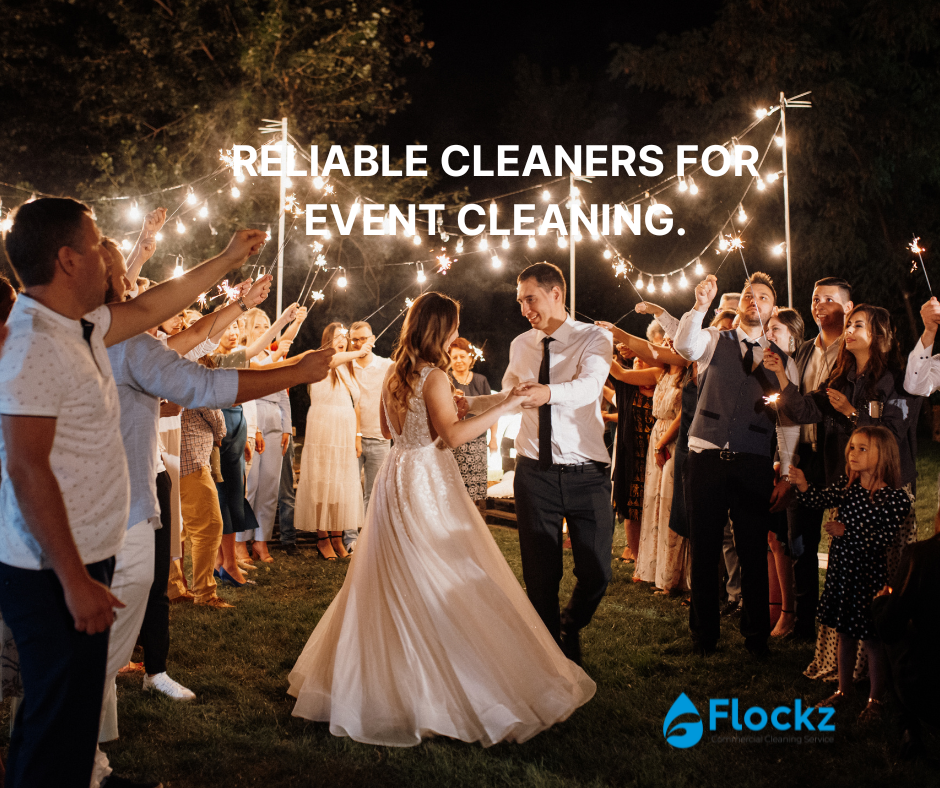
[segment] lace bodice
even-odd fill
[[[672,421],[679,413],[681,402],[681,389],[676,385],[678,376],[685,371],[681,368],[668,375],[662,375],[654,390],[652,411],[654,417],[658,420],[667,420]]]
[[[434,445],[436,441],[431,437],[426,404],[423,398],[423,390],[427,377],[435,367],[427,366],[421,372],[413,395],[409,401],[409,407],[402,425],[401,435],[396,432],[391,419],[386,401],[386,392],[384,388],[382,394],[382,403],[387,421],[395,439],[395,446],[406,450],[424,448]]]

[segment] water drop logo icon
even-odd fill
[[[693,746],[701,740],[703,733],[703,723],[697,709],[685,693],[681,693],[666,715],[663,728],[663,734],[669,744],[677,748],[688,748]],[[682,721],[676,722],[677,718],[688,715],[694,715],[695,721]]]

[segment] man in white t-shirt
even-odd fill
[[[390,359],[378,356],[370,351],[376,339],[370,324],[364,321],[352,323],[349,333],[350,350],[354,351],[369,348],[368,354],[354,361],[357,381],[361,389],[360,410],[360,435],[362,450],[359,460],[360,471],[364,473],[363,510],[367,512],[372,490],[377,473],[389,453],[391,442],[383,437],[380,424],[381,392],[386,375],[393,363]],[[348,552],[354,551],[358,533],[355,529],[344,532],[344,544]]]
[[[174,316],[264,245],[263,231],[238,231],[222,255],[125,303],[104,306],[109,280],[105,243],[88,207],[71,199],[39,199],[20,206],[4,239],[6,254],[25,291],[11,311],[0,373],[0,460],[4,471],[0,491],[0,607],[19,647],[24,694],[11,737],[6,785],[15,788],[54,785],[58,788],[86,788],[90,784],[104,684],[109,629],[120,601],[108,590],[116,554],[122,546],[130,506],[128,469],[121,437],[118,398],[106,349]]]

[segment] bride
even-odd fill
[[[528,600],[468,494],[450,449],[483,434],[497,419],[517,407],[521,397],[512,396],[481,415],[458,422],[452,387],[446,374],[447,350],[458,335],[459,305],[448,297],[431,291],[416,299],[405,319],[391,369],[382,388],[382,432],[395,443],[377,477],[364,526],[344,584],[312,634],[289,676],[289,693],[297,699],[293,715],[330,723],[330,733],[365,743],[412,747],[428,736],[438,735],[489,746],[502,741],[523,742],[567,717],[592,697],[597,686],[578,666],[566,659]]]

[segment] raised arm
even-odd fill
[[[508,396],[502,402],[479,415],[466,418],[462,421],[458,420],[450,382],[442,370],[436,369],[428,375],[423,390],[423,395],[428,409],[429,419],[434,430],[449,448],[455,448],[485,433],[494,422],[502,416],[506,415],[518,406],[519,396]]]
[[[279,332],[289,323],[293,320],[296,313],[299,308],[298,304],[294,303],[287,307],[277,318],[267,331],[246,347],[246,358],[249,360],[259,353],[266,347],[271,344]]]
[[[134,285],[143,266],[152,256],[156,249],[156,236],[166,221],[167,209],[162,207],[149,212],[144,220],[142,229],[137,241],[131,250],[126,261],[127,275],[128,280]]]
[[[715,332],[704,331],[701,324],[717,292],[717,278],[713,275],[709,275],[695,287],[696,306],[681,318],[674,340],[674,347],[677,353],[689,361],[697,361],[706,353],[711,339],[710,334]]]
[[[258,253],[264,245],[266,234],[259,230],[239,230],[222,253],[177,278],[171,279],[154,287],[132,300],[110,305],[111,323],[105,338],[105,345],[111,346],[160,324],[187,307],[228,272],[241,266],[248,257]]]
[[[612,361],[609,372],[611,376],[624,383],[637,386],[646,387],[655,386],[664,371],[661,367],[654,367],[638,370],[629,370],[622,367],[617,361]]]
[[[690,362],[667,346],[654,344],[646,340],[626,332],[604,321],[598,321],[596,325],[611,331],[614,343],[624,345],[645,362],[653,366],[660,367],[667,365],[686,367]]]
[[[300,306],[297,310],[293,321],[278,339],[278,349],[271,355],[272,361],[279,361],[286,357],[293,342],[297,334],[307,315],[307,311],[306,307]]]
[[[929,396],[940,387],[940,356],[933,356],[932,352],[940,319],[940,303],[935,296],[922,306],[921,313],[924,325],[924,331],[919,341],[908,357],[908,362],[904,382],[905,391],[916,396]]]

